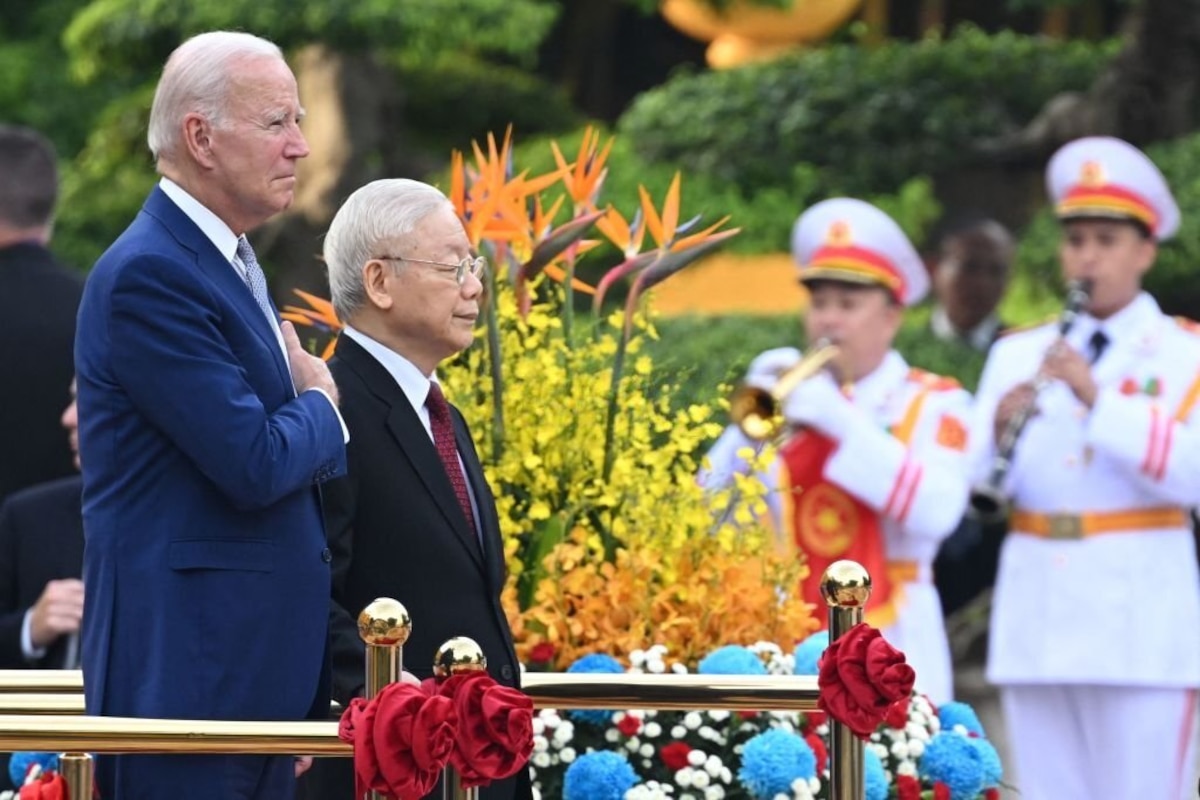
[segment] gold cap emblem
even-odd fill
[[[847,222],[839,220],[832,223],[829,228],[826,237],[826,243],[828,246],[841,247],[849,247],[852,243],[852,236],[850,227]]]

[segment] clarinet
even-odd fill
[[[1004,493],[1004,485],[1012,465],[1016,445],[1024,429],[1036,410],[1038,396],[1051,381],[1039,370],[1033,382],[1033,391],[1030,401],[1016,411],[1008,421],[997,444],[997,451],[986,480],[972,489],[969,500],[969,515],[984,523],[995,523],[1003,519],[1008,513],[1008,499]],[[1092,289],[1091,279],[1077,279],[1068,285],[1066,303],[1058,321],[1058,335],[1060,339],[1067,335],[1089,300]]]

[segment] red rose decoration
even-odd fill
[[[534,646],[530,652],[530,661],[537,663],[548,663],[552,661],[556,654],[556,647],[552,644],[548,642],[543,642]]]
[[[344,712],[339,725],[339,738],[354,745],[356,792],[360,795],[369,789],[403,800],[420,800],[433,789],[453,750],[458,722],[454,704],[445,697],[427,695],[420,687],[402,683],[388,684],[371,702],[356,698]]]
[[[904,655],[886,642],[878,630],[860,622],[828,647],[822,659],[818,676],[819,706],[862,739],[866,739],[882,722],[891,704],[910,695],[915,679],[915,671],[906,663]]]
[[[450,756],[450,763],[459,773],[463,788],[483,786],[515,774],[527,764],[533,749],[533,704],[531,699],[521,691],[499,684],[484,671],[453,676],[436,685],[437,692],[453,701],[458,717],[458,740]]]
[[[18,796],[19,800],[67,800],[67,788],[65,780],[60,774],[51,769],[42,773],[32,782],[21,787]]]
[[[918,779],[909,775],[898,775],[896,778],[897,800],[921,800],[921,786]]]
[[[641,720],[636,717],[626,714],[617,725],[618,730],[626,737],[634,737],[641,729],[642,725]]]
[[[682,742],[676,741],[662,747],[659,754],[664,764],[673,771],[677,771],[689,766],[689,757],[691,749],[686,743]]]
[[[887,726],[899,730],[904,730],[908,722],[909,698],[905,698],[896,702],[889,706],[885,714],[884,721]]]

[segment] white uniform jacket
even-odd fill
[[[1104,323],[1081,315],[1066,339],[1080,353],[1101,324],[1111,343],[1092,369],[1099,391],[1090,414],[1063,383],[1052,383],[1041,392],[1035,415],[1018,440],[1006,487],[1018,516],[1002,548],[994,597],[988,675],[998,684],[1056,683],[1172,687],[1200,686],[1200,584],[1192,532],[1179,513],[1174,524],[1146,523],[1169,516],[1172,509],[1186,511],[1200,499],[1200,429],[1192,409],[1200,392],[1200,337],[1184,323],[1163,315],[1152,298],[1144,294]],[[976,479],[983,479],[994,457],[993,421],[998,400],[1015,384],[1032,379],[1058,332],[1052,324],[1004,336],[992,349],[978,390],[974,428]],[[1090,514],[1126,528],[1081,535],[1070,526],[1056,528],[1057,539],[1016,529],[1033,526],[1030,516]]]
[[[956,527],[965,510],[968,487],[967,455],[970,395],[955,384],[911,367],[893,350],[877,369],[854,386],[853,403],[862,413],[860,422],[847,433],[826,463],[824,477],[880,513],[888,563],[897,566],[892,583],[898,602],[896,621],[882,631],[889,642],[904,652],[917,673],[917,687],[939,704],[952,698],[952,674],[940,603],[932,579],[932,564],[941,541]],[[708,466],[700,479],[709,488],[725,484],[733,473],[746,471],[746,463],[737,456],[738,451],[756,445],[731,425],[708,453]],[[783,531],[777,464],[763,479],[774,489],[767,497],[777,531]]]

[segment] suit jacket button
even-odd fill
[[[330,548],[324,548],[321,553],[322,562],[329,563],[332,561],[332,554]]]
[[[511,666],[507,664],[501,665],[500,674],[502,679],[506,681],[513,681],[513,671]]]

